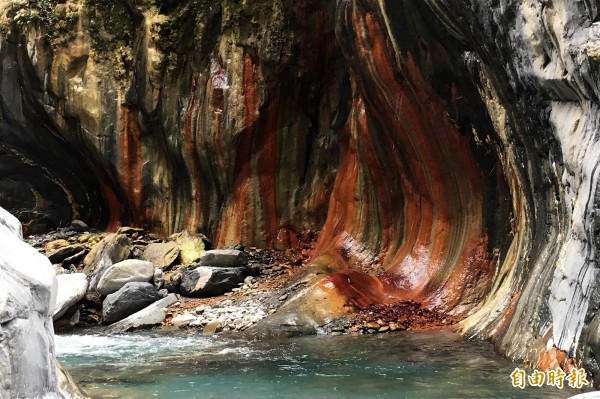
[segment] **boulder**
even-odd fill
[[[57,277],[58,286],[57,290],[56,305],[53,314],[53,320],[57,320],[72,306],[82,300],[86,292],[88,286],[88,282],[84,273],[75,273],[73,274],[62,274]]]
[[[128,259],[114,264],[107,269],[99,280],[97,287],[97,291],[103,295],[108,295],[117,291],[129,282],[148,282],[153,279],[155,270],[154,269],[154,265],[150,262],[133,259]]]
[[[56,300],[57,280],[53,269],[48,259],[33,248],[22,241],[21,227],[17,219],[0,207],[0,398],[43,398],[58,397],[59,392],[55,370],[54,337],[52,326],[52,314]]]
[[[128,258],[130,254],[130,240],[126,235],[120,234],[110,234],[99,242],[84,259],[84,272],[88,277],[89,284],[88,291],[95,291],[98,283],[105,271],[112,265]]]
[[[70,227],[73,231],[80,232],[84,232],[88,230],[89,229],[88,225],[84,222],[80,220],[73,220],[70,225]]]
[[[78,239],[79,242],[83,244],[87,247],[89,248],[93,248],[95,246],[110,234],[108,233],[102,233],[98,234],[92,233],[85,233],[81,235],[80,235]]]
[[[87,250],[83,250],[80,252],[76,253],[73,255],[66,258],[62,261],[62,266],[63,264],[66,268],[70,265],[75,265],[79,263],[79,262],[83,260],[87,252]]]
[[[53,326],[54,324],[54,329],[55,333],[61,333],[66,332],[74,328],[81,320],[81,312],[75,307],[71,307],[65,315],[64,315],[58,320],[54,321]],[[72,314],[71,311],[75,311]]]
[[[122,320],[107,327],[107,332],[112,333],[116,333],[123,332],[138,328],[151,327],[162,323],[166,318],[165,308],[178,301],[179,299],[176,294],[169,294],[168,296],[158,301]]]
[[[171,324],[176,327],[180,327],[179,328],[187,326],[191,323],[197,319],[197,317],[192,314],[186,314],[178,315],[171,320]]]
[[[130,240],[125,234],[110,234],[104,238],[97,244],[91,250],[84,260],[84,273],[90,275],[90,270],[94,264],[104,257],[106,257],[113,263],[119,262],[127,258],[130,253]]]
[[[123,319],[137,312],[160,299],[160,295],[152,284],[145,282],[128,282],[117,291],[107,296],[103,304],[102,314],[104,323],[112,323]]]
[[[205,243],[206,237],[202,235],[193,235],[186,231],[170,236],[170,239],[176,242],[179,247],[179,263],[186,265],[193,264],[199,260],[205,252]]]
[[[68,241],[64,239],[56,239],[58,240],[53,240],[45,243],[43,246],[45,253],[48,254],[61,248],[70,245],[69,241]]]
[[[224,267],[242,267],[247,265],[248,261],[248,257],[246,253],[242,251],[231,249],[223,249],[219,250],[207,250],[201,258],[199,263],[203,266]]]
[[[217,267],[200,266],[182,271],[182,278],[180,287],[180,291],[182,295],[194,297],[208,297],[221,295],[237,287],[241,283],[243,283],[245,278],[248,274],[248,269],[237,267],[233,268]]]
[[[56,362],[56,373],[58,382],[58,386],[62,399],[92,399],[84,393],[79,387],[70,374],[61,366],[59,362]]]
[[[23,238],[22,230],[22,226],[18,219],[0,206],[0,228],[5,228],[10,233],[19,238]]]
[[[144,232],[144,230],[145,229],[126,226],[125,227],[121,227],[117,230],[117,234],[124,234],[130,236],[134,236],[136,237]]]
[[[63,262],[65,259],[72,258],[76,255],[83,257],[83,253],[85,252],[86,248],[81,244],[71,244],[73,245],[68,245],[54,250],[48,253],[47,256],[52,263],[55,264]]]
[[[154,285],[157,289],[161,289],[163,287],[164,283],[164,273],[161,268],[155,268],[154,271],[154,275],[152,281]]]
[[[179,253],[179,246],[174,242],[168,242],[164,243],[152,243],[147,245],[141,257],[142,260],[146,260],[163,269],[167,269],[177,260]]]

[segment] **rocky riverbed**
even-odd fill
[[[74,222],[71,226],[47,234],[29,236],[26,241],[51,260],[59,281],[58,305],[54,315],[56,331],[65,331],[73,328],[96,326],[113,331],[123,331],[146,327],[199,329],[208,334],[246,331],[262,320],[274,314],[296,294],[306,288],[305,269],[314,248],[317,234],[311,231],[281,242],[277,250],[237,245],[216,249],[206,236],[185,231],[168,237],[160,237],[138,228],[123,227],[114,233],[99,232],[88,228],[83,222]],[[317,326],[319,333],[338,335],[345,334],[368,334],[450,327],[457,320],[413,301],[401,301],[394,303],[357,308],[353,313]]]

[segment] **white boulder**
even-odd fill
[[[0,399],[43,398],[56,398],[60,396],[55,369],[54,343],[52,316],[56,300],[57,280],[52,266],[47,258],[21,240],[21,224],[0,207]]]
[[[83,273],[76,273],[72,274],[62,274],[57,276],[58,286],[56,304],[53,315],[53,320],[57,320],[64,315],[65,312],[72,306],[78,303],[85,295],[88,285],[87,276]]]

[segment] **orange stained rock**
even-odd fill
[[[236,151],[236,156],[234,170],[232,194],[225,206],[224,213],[219,224],[216,241],[217,247],[241,242],[243,236],[249,241],[253,241],[250,224],[254,222],[251,191],[252,143],[253,126],[256,119],[257,105],[256,68],[251,55],[247,53],[244,55],[243,78],[243,90],[245,115],[244,128],[240,136]]]
[[[393,287],[386,286],[385,280],[354,270],[348,270],[337,272],[325,278],[322,283],[333,289],[334,287],[339,294],[346,298],[346,302],[356,308],[364,308],[370,305],[377,304],[388,303],[392,302],[396,299],[391,294],[393,291]]]
[[[427,305],[444,307],[449,310],[460,306],[463,313],[476,306],[487,293],[494,273],[494,264],[489,253],[487,236],[483,222],[483,181],[479,165],[470,152],[468,144],[446,112],[446,107],[434,92],[409,54],[402,54],[401,65],[398,64],[381,25],[373,13],[360,9],[356,4],[346,22],[354,32],[354,47],[360,60],[361,79],[353,75],[359,93],[376,93],[366,97],[355,95],[346,131],[340,139],[341,161],[330,202],[328,216],[317,244],[316,257],[325,254],[333,261],[332,267],[344,270],[376,256],[389,275],[385,280],[375,277],[357,279],[357,284],[344,284],[345,271],[331,275],[331,281],[353,304],[360,305],[395,299],[414,299]]]
[[[288,249],[293,249],[298,247],[299,241],[297,236],[295,232],[290,229],[285,228],[278,229],[272,242],[272,248],[281,251]]]
[[[260,226],[254,226],[262,230],[264,237],[273,237],[276,233],[278,225],[277,215],[276,192],[277,161],[278,157],[277,136],[277,127],[279,108],[277,99],[269,102],[267,108],[265,124],[261,131],[253,136],[255,139],[253,155],[257,158],[256,163],[256,170],[255,174],[258,175],[258,186],[256,187],[260,201],[259,205],[261,216]]]
[[[118,199],[114,191],[108,184],[101,182],[101,189],[104,197],[106,201],[106,205],[108,209],[109,213],[109,219],[106,227],[106,231],[115,231],[121,226],[121,222],[125,219],[125,207],[123,203]]]
[[[138,121],[138,112],[135,107],[121,104],[119,124],[119,174],[125,193],[128,205],[134,224],[140,225],[142,218],[141,210],[142,200],[142,167],[143,163],[141,138],[142,134]]]
[[[562,369],[565,364],[565,360],[567,357],[565,352],[556,348],[557,347],[553,347],[548,351],[539,353],[538,361],[536,367],[543,371],[558,369],[558,368]]]
[[[198,86],[199,74],[195,73],[192,79],[191,99],[188,107],[183,117],[183,148],[185,156],[190,177],[192,200],[191,207],[188,208],[185,217],[185,225],[190,231],[195,231],[197,226],[197,222],[201,213],[200,180],[199,172],[200,168],[196,147],[197,115],[196,117],[197,98],[196,100]]]

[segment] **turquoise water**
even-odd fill
[[[298,399],[337,398],[392,398],[396,399],[455,398],[566,398],[578,392],[548,387],[521,390],[512,387],[509,376],[516,366],[496,356],[489,344],[468,342],[450,332],[402,333],[362,336],[315,336],[262,342],[196,335],[173,335],[146,332],[121,335],[105,336],[95,334],[63,335],[56,338],[57,353],[60,360],[93,398],[159,398],[170,399],[213,398],[294,398]]]

